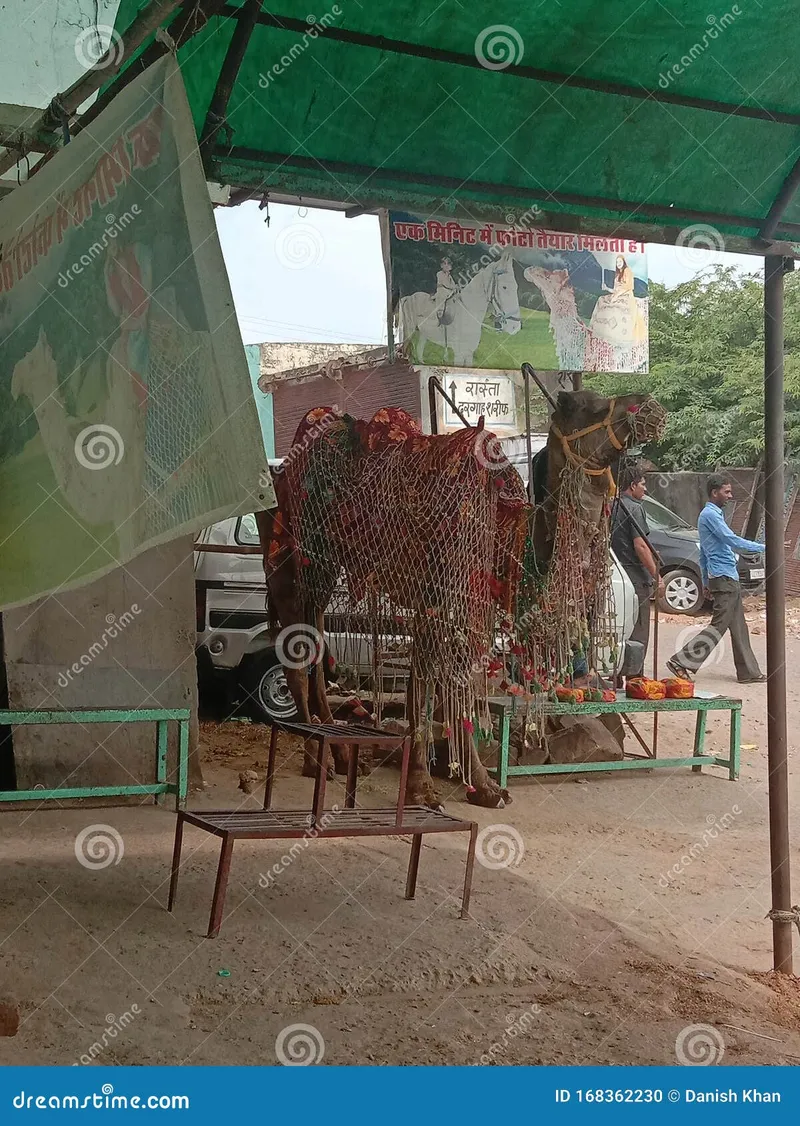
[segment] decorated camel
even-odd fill
[[[558,674],[545,648],[529,643],[538,616],[531,609],[535,596],[556,597],[541,575],[562,573],[556,564],[566,552],[552,508],[563,480],[578,482],[581,508],[570,527],[583,529],[581,542],[588,552],[596,539],[608,493],[607,468],[637,433],[649,395],[634,395],[611,400],[586,392],[559,396],[544,469],[544,496],[536,520],[519,476],[481,425],[448,435],[426,437],[407,413],[389,407],[366,423],[323,407],[309,413],[300,424],[290,456],[274,475],[278,509],[257,514],[270,601],[284,638],[294,630],[320,656],[326,607],[343,574],[362,629],[365,615],[373,624],[376,697],[380,714],[381,652],[387,637],[410,638],[409,719],[414,736],[407,803],[438,805],[428,767],[435,718],[439,720],[448,743],[451,775],[465,782],[475,803],[496,808],[505,798],[480,761],[477,748],[491,678],[504,662],[495,656],[498,633],[512,636],[527,690]],[[283,661],[300,721],[331,722],[321,661]],[[336,772],[346,772],[350,749],[343,745],[332,747]],[[315,762],[308,746],[303,772],[313,773]],[[526,592],[525,612],[520,622],[520,592]],[[567,629],[561,648],[575,639]],[[591,563],[587,558],[579,569],[583,577]]]

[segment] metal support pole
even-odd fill
[[[527,466],[528,472],[527,485],[528,501],[533,504],[534,497],[533,478],[531,429],[530,410],[530,381],[529,376],[530,368],[528,364],[523,364],[521,368],[524,384],[526,439]]]
[[[428,384],[429,412],[430,412],[430,432],[433,436],[438,433],[438,421],[437,392],[436,388],[437,382],[434,376],[430,376]]]
[[[766,555],[766,590],[769,813],[773,941],[773,964],[775,971],[792,974],[792,927],[791,914],[776,919],[775,912],[791,913],[785,660],[784,509],[784,359],[783,290],[784,258],[768,255],[765,260],[764,310],[765,336],[765,397],[764,406],[765,466],[764,504]]]
[[[458,407],[456,403],[446,391],[439,380],[436,376],[429,377],[429,399],[431,414],[431,434],[437,434],[436,397],[437,392],[441,395],[444,400],[450,405],[456,415],[465,427],[469,428],[471,424]]]
[[[261,5],[261,0],[246,0],[241,17],[237,22],[230,40],[218,77],[216,86],[206,116],[200,142],[200,148],[208,174],[213,172],[212,150],[216,138],[221,129],[227,124],[226,118],[229,102],[254,30]]]
[[[656,581],[653,610],[653,678],[658,680],[659,662],[659,601],[658,584]],[[658,725],[659,715],[658,711],[654,711],[653,718],[652,751],[653,757],[657,757],[658,743]]]

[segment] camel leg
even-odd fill
[[[329,725],[333,725],[334,721],[327,698],[323,667],[321,661],[309,669],[309,691],[311,706],[320,723]],[[350,744],[340,743],[331,743],[330,747],[333,758],[335,773],[347,775],[350,756],[354,751]]]
[[[511,802],[511,798],[507,789],[502,789],[489,774],[485,767],[482,763],[474,740],[470,740],[470,761],[472,784],[475,792],[470,797],[471,803],[490,808],[503,808]]]
[[[470,802],[489,808],[501,808],[511,803],[511,798],[507,790],[500,787],[491,776],[481,761],[478,741],[474,737],[470,739],[470,771],[474,792],[470,796]],[[481,713],[475,725],[488,732],[492,732],[492,718],[488,703],[485,699],[478,704]]]
[[[419,709],[421,705],[413,686],[413,678],[410,678],[407,696],[407,712],[411,742],[411,747],[406,795],[406,806],[425,806],[435,809],[444,809],[436,791],[427,765],[427,751],[422,734]]]
[[[312,719],[309,707],[309,687],[306,669],[285,668],[285,677],[297,710],[297,721],[306,724],[310,724]],[[304,745],[304,758],[302,774],[306,777],[316,777],[318,745],[317,740],[305,740]],[[334,775],[329,761],[326,765],[327,778],[331,779]],[[319,717],[321,722],[326,722]]]
[[[331,725],[335,724],[327,698],[323,661],[324,650],[318,662],[309,669],[311,707],[321,723]],[[336,774],[347,775],[351,754],[357,753],[356,749],[345,743],[330,743]],[[319,638],[324,638],[324,612],[318,610],[315,614],[315,628]]]

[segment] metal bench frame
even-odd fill
[[[659,759],[646,745],[630,720],[626,721],[645,749],[645,754],[627,753],[623,760],[562,763],[548,763],[537,765],[509,765],[510,720],[517,703],[514,698],[492,698],[489,709],[501,720],[501,743],[497,768],[493,771],[501,787],[505,787],[510,777],[661,768],[689,767],[698,774],[704,765],[715,765],[727,769],[729,779],[734,782],[739,777],[742,700],[722,696],[698,695],[689,699],[641,700],[627,699],[623,693],[619,693],[616,702],[548,703],[543,706],[545,716],[619,714],[626,716],[633,713],[695,712],[696,718],[693,754],[689,757]],[[710,711],[726,711],[730,712],[729,758],[722,758],[704,753],[707,716]]]
[[[219,837],[222,841],[207,937],[216,938],[221,925],[234,842],[238,839],[255,840],[315,839],[375,836],[413,836],[406,883],[405,899],[414,899],[423,837],[426,833],[465,832],[470,833],[460,917],[468,919],[478,825],[422,806],[404,806],[412,739],[379,732],[367,727],[276,722],[272,725],[263,810],[178,811],[167,910],[172,911],[176,898],[181,856],[184,824],[188,824]],[[278,736],[279,731],[317,741],[315,783],[311,810],[271,810]],[[402,745],[402,762],[397,805],[389,808],[356,808],[358,748],[364,746],[393,750]],[[325,811],[326,747],[330,743],[346,743],[353,749],[347,774],[344,809]]]
[[[46,788],[0,791],[0,802],[55,801],[63,799],[144,796],[155,796],[157,800],[164,795],[173,794],[176,800],[176,811],[185,806],[188,786],[189,709],[125,709],[39,710],[23,711],[0,709],[0,726],[25,726],[55,724],[118,724],[152,722],[156,724],[155,769],[155,782],[145,784]],[[175,783],[167,781],[168,726],[169,722],[177,722],[179,726],[177,776]]]

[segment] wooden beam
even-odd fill
[[[52,145],[52,138],[39,138],[35,131],[42,115],[42,108],[0,103],[0,147],[23,147],[30,152],[44,153]]]
[[[139,13],[122,37],[122,51],[114,41],[104,56],[98,60],[95,66],[54,99],[48,108],[40,112],[37,120],[30,125],[29,132],[34,135],[51,130],[54,120],[54,105],[70,116],[93,94],[123,68],[132,54],[136,52],[150,35],[176,10],[182,0],[150,0],[149,5]],[[21,157],[18,150],[10,150],[0,157],[0,175],[16,165]],[[22,147],[24,151],[36,151],[29,144]]]
[[[346,195],[346,189],[337,182],[338,175],[355,175],[361,179],[357,198],[343,201],[349,207],[378,208],[404,205],[392,203],[392,187],[381,187],[383,177],[422,193],[430,189],[432,208],[438,206],[455,215],[473,218],[475,212],[491,210],[491,203],[469,200],[461,204],[453,193],[471,190],[478,196],[494,196],[506,202],[514,197],[520,200],[521,218],[526,225],[581,233],[614,234],[643,241],[675,244],[680,236],[681,224],[705,223],[720,227],[739,226],[759,231],[764,218],[677,208],[634,201],[589,196],[511,185],[410,172],[398,168],[376,167],[291,154],[235,147],[227,151],[217,150],[218,159],[257,165],[253,170],[258,179],[258,190],[272,198],[278,192],[286,192],[294,172],[329,173],[332,187]],[[779,224],[775,241],[724,233],[725,249],[730,252],[763,255],[766,251],[800,259],[800,250],[789,240],[800,239],[800,224]],[[546,214],[547,203],[562,203],[577,209],[601,209],[619,213],[618,220],[599,219],[561,212]],[[238,187],[256,186],[245,179],[243,167],[237,175],[227,176],[226,181]],[[278,183],[270,184],[270,175],[282,177]],[[656,220],[664,220],[665,226],[654,225]]]
[[[79,132],[99,116],[116,95],[168,50],[164,43],[154,40],[142,52],[119,77],[111,87],[103,92],[86,112],[82,114],[75,131]],[[226,0],[183,0],[181,10],[166,30],[177,48],[181,47],[203,28],[213,16],[217,15]]]

